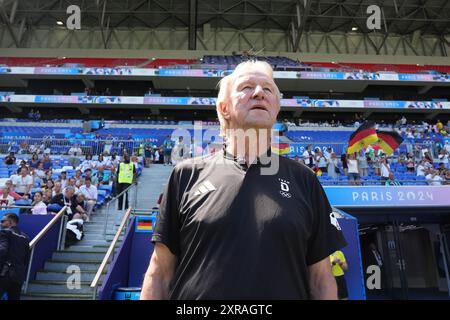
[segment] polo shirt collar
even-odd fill
[[[246,160],[245,157],[241,156],[236,156],[228,152],[226,148],[226,147],[225,143],[222,150],[223,156],[226,159],[231,160],[238,164],[242,166],[247,166]],[[271,161],[271,159],[266,165],[266,161],[262,162],[261,160],[261,156],[258,156],[253,164],[255,164],[265,166],[270,165]],[[271,158],[272,156],[272,152],[271,147],[269,147],[266,152],[261,155],[267,155],[267,157]]]

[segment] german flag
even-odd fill
[[[377,132],[376,134],[375,124],[372,122],[364,122],[350,137],[348,145],[347,154],[355,153],[373,143],[378,142]]]
[[[276,153],[277,154],[282,155],[289,154],[290,152],[290,148],[289,143],[273,143],[272,146],[272,152]]]
[[[139,220],[137,224],[137,231],[152,231],[153,229],[153,225],[152,220]]]
[[[390,155],[393,154],[394,150],[398,148],[403,141],[404,140],[397,132],[393,131],[381,131],[377,130],[377,135],[379,140],[378,143],[381,148],[386,154],[386,155]]]

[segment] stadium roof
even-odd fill
[[[26,27],[57,27],[57,21],[65,21],[67,17],[66,9],[69,5],[76,4],[81,8],[83,28],[151,28],[174,27],[199,28],[208,23],[213,28],[231,28],[241,30],[252,28],[289,31],[294,25],[299,32],[308,31],[330,32],[334,31],[372,33],[366,26],[367,15],[366,10],[369,5],[378,5],[382,10],[382,29],[377,31],[386,34],[408,34],[417,32],[442,36],[450,32],[450,1],[446,0],[270,0],[214,0],[89,0],[0,0],[0,11],[1,23],[9,27],[23,21]]]

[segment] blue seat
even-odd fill
[[[49,204],[47,207],[47,211],[52,212],[59,212],[62,208],[59,204],[53,203],[55,204]]]
[[[0,210],[0,217],[1,219],[4,215],[8,214],[13,213],[19,216],[20,216],[20,208],[9,208],[11,209],[6,209]]]

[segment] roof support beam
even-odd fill
[[[196,50],[197,46],[197,12],[198,4],[197,0],[189,0],[189,27],[188,46],[188,50]]]

